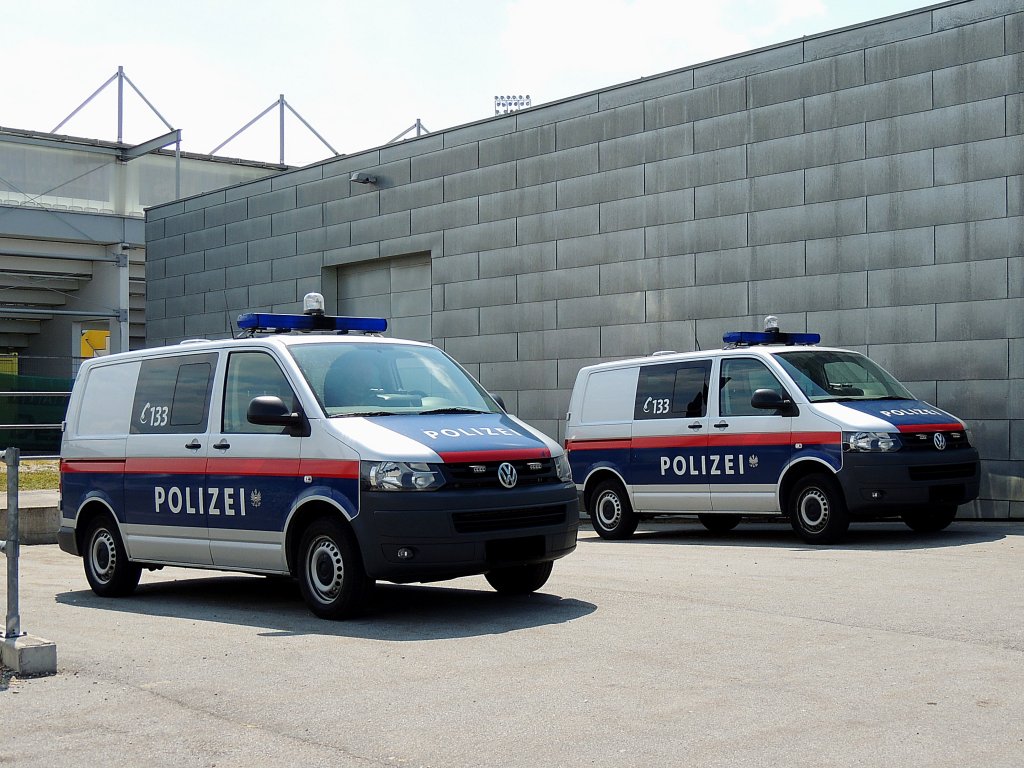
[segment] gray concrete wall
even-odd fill
[[[617,86],[152,209],[147,217],[149,343],[226,334],[235,315],[244,310],[295,310],[307,290],[332,292],[371,269],[393,270],[391,259],[429,254],[433,341],[453,354],[525,419],[561,439],[569,394],[577,369],[590,362],[660,350],[719,347],[724,330],[759,327],[763,314],[778,314],[787,329],[820,331],[825,342],[866,351],[926,399],[969,420],[985,461],[983,496],[970,513],[981,518],[1024,517],[1024,13],[1019,0],[953,2]],[[353,170],[378,176],[374,186],[349,183]]]

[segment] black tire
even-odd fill
[[[140,580],[142,570],[141,566],[131,563],[128,557],[116,523],[111,516],[104,514],[94,519],[87,527],[83,542],[82,556],[86,577],[94,593],[103,597],[115,597],[129,595],[134,591]]]
[[[697,514],[699,521],[708,531],[721,534],[726,533],[734,529],[740,522],[742,516],[734,514],[709,514]]]
[[[588,512],[595,530],[602,538],[610,540],[621,540],[630,537],[637,528],[639,520],[633,511],[627,495],[621,484],[614,480],[605,480],[598,484],[591,496]]]
[[[794,529],[808,544],[828,544],[838,542],[849,528],[849,515],[841,490],[832,478],[822,474],[812,474],[798,481],[789,498],[790,521]]]
[[[496,568],[486,573],[485,578],[495,591],[504,595],[521,595],[534,592],[544,585],[552,572],[553,562],[548,561],[542,563]]]
[[[374,582],[367,576],[355,537],[347,526],[335,519],[322,518],[312,522],[302,535],[297,562],[297,575],[301,593],[308,607],[318,617],[335,620],[354,617],[364,610],[372,592]]]
[[[957,505],[937,505],[936,506],[904,512],[901,517],[904,523],[915,532],[922,533],[933,533],[943,530],[953,522],[957,514]]]

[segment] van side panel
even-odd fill
[[[58,536],[63,548],[73,547],[73,533],[80,511],[92,500],[97,500],[114,514],[120,524],[124,524],[124,465],[126,453],[126,438],[140,366],[137,360],[109,364],[100,359],[84,363],[73,389],[61,451],[61,532]]]

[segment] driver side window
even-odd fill
[[[771,389],[786,397],[786,391],[776,377],[761,361],[751,358],[724,359],[721,364],[719,403],[720,416],[761,416],[766,415],[765,411],[754,408],[751,404],[753,393],[759,389]]]
[[[298,403],[293,391],[277,363],[270,355],[260,352],[235,352],[229,356],[225,388],[223,418],[223,433],[280,434],[284,431],[280,426],[251,424],[245,417],[250,401],[257,396],[270,395],[279,397],[293,412],[297,409]]]

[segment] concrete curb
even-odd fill
[[[21,675],[55,675],[57,668],[57,653],[56,644],[50,641],[28,635],[22,635],[15,638],[5,638],[0,646],[0,662],[4,666]]]
[[[60,495],[58,490],[33,490],[19,492],[19,537],[21,545],[56,544],[60,517]],[[0,538],[5,538],[7,534],[7,494],[0,491]]]

